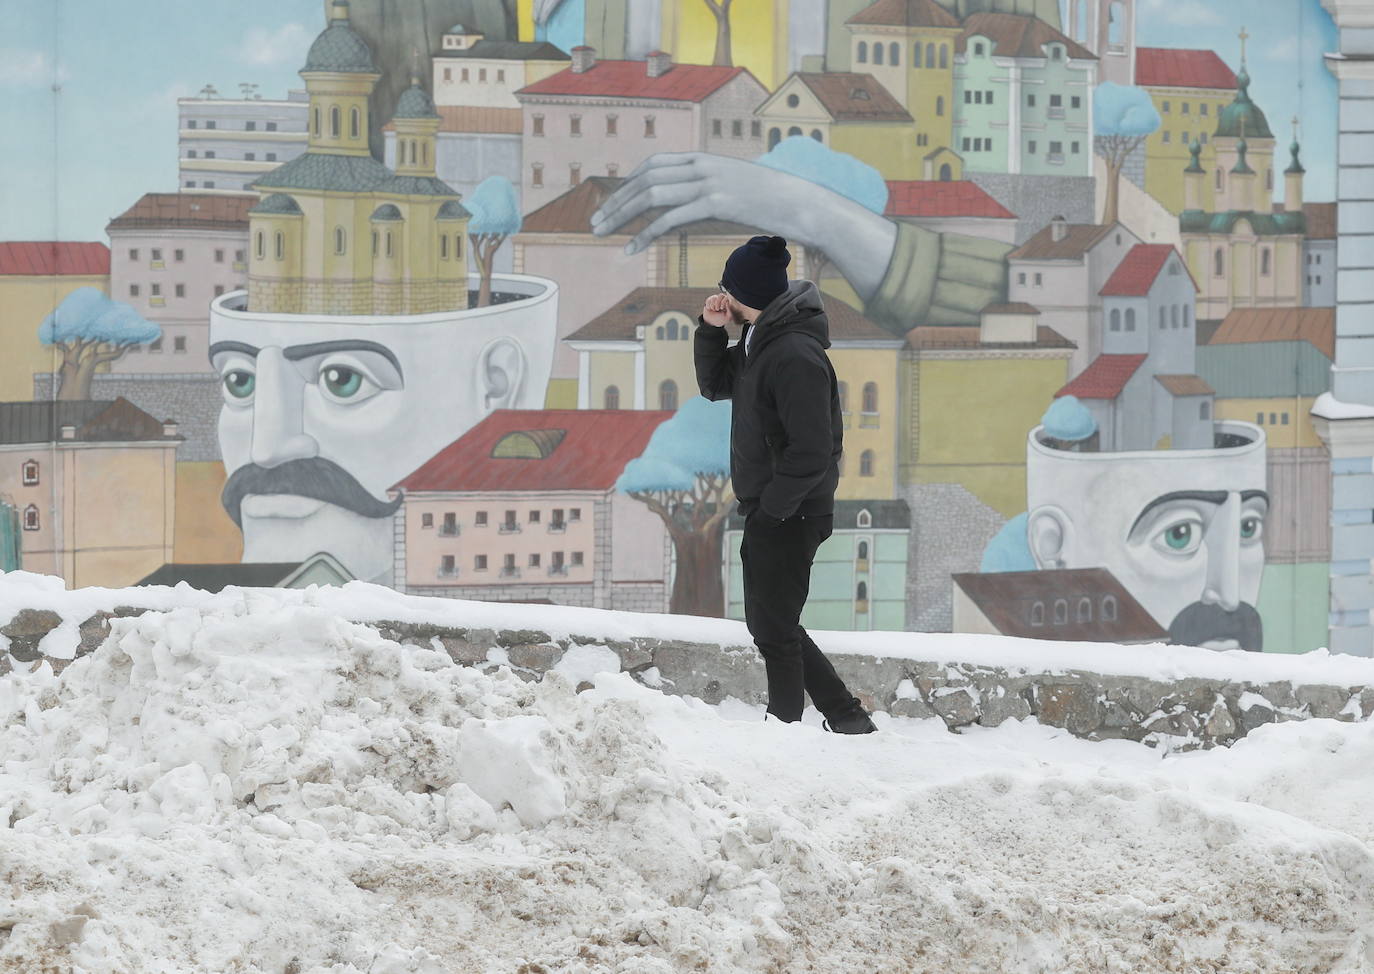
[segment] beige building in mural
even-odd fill
[[[70,589],[80,586],[129,586],[172,559],[175,517],[176,452],[181,440],[174,421],[161,422],[123,399],[111,401],[0,402],[0,495],[15,506],[20,514],[23,569],[62,577]]]
[[[407,593],[456,598],[508,601],[534,601],[640,611],[667,611],[672,544],[661,519],[641,503],[613,488],[627,462],[641,454],[654,430],[673,415],[670,411],[592,410],[497,410],[398,484],[391,493],[405,498],[395,517],[395,588]]]
[[[30,400],[34,393],[34,373],[56,373],[62,361],[61,352],[39,342],[38,333],[43,319],[72,292],[81,287],[92,287],[108,295],[110,276],[110,250],[101,242],[35,241],[31,242],[0,242],[0,349],[0,402]]]
[[[393,118],[397,164],[395,172],[373,159],[368,149],[368,97],[380,77],[366,43],[348,25],[348,3],[338,0],[331,6],[330,25],[313,44],[302,73],[310,98],[308,151],[250,184],[263,197],[250,211],[249,311],[259,312],[401,315],[467,308],[468,276],[465,241],[468,212],[459,202],[459,194],[435,175],[436,138],[441,120],[417,75],[398,101]]]
[[[1136,84],[1147,92],[1161,119],[1161,126],[1147,137],[1145,148],[1145,190],[1171,213],[1178,215],[1185,207],[1183,171],[1189,164],[1189,147],[1195,139],[1201,145],[1200,162],[1208,170],[1215,168],[1216,152],[1211,137],[1222,111],[1236,96],[1236,75],[1214,51],[1173,48],[1139,47],[1136,59]],[[1214,183],[1209,182],[1202,186],[1201,208],[1210,211],[1215,208],[1216,190]]]
[[[645,61],[598,60],[591,46],[574,47],[571,66],[515,92],[524,112],[520,201],[526,213],[534,211],[592,176],[625,176],[647,157],[660,152],[703,151],[750,160],[763,152],[762,129],[752,113],[769,93],[746,68],[702,64],[674,64],[670,54],[655,50]]]
[[[246,279],[250,208],[256,200],[252,195],[183,192],[179,193],[149,193],[105,226],[111,242],[110,277],[111,297],[126,303],[163,329],[161,337],[146,345],[135,345],[109,367],[112,373],[180,373],[212,371],[208,359],[209,304],[215,297],[243,287]]]

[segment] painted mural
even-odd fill
[[[1333,60],[1343,36],[1319,0],[664,0],[251,0],[212,11],[178,8],[153,24],[93,3],[81,30],[40,5],[18,12],[0,83],[17,119],[0,138],[5,239],[0,241],[0,508],[7,567],[61,574],[69,585],[292,584],[358,578],[418,594],[742,617],[738,520],[728,479],[730,406],[697,396],[691,333],[728,252],[755,232],[786,237],[795,274],[818,282],[825,296],[846,427],[835,531],[818,552],[804,625],[821,628],[999,632],[1049,639],[1169,640],[1220,649],[1373,653],[1374,461],[1367,456],[1374,378],[1361,344],[1371,315],[1337,303],[1374,292],[1340,248],[1352,246],[1374,191],[1340,172],[1372,137],[1338,132],[1338,100],[1361,94]]]

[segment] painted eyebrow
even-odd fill
[[[283,350],[283,357],[291,361],[295,361],[332,352],[347,351],[365,351],[377,354],[387,359],[404,382],[404,374],[398,359],[390,349],[376,342],[355,339],[318,342],[288,347]]]
[[[1225,491],[1179,491],[1162,495],[1147,504],[1133,523],[1129,533],[1133,533],[1139,525],[1154,508],[1165,504],[1183,500],[1192,500],[1219,506],[1225,502],[1229,492]],[[1245,490],[1240,495],[1242,502],[1258,498],[1264,500],[1267,506],[1270,498],[1265,490]]]
[[[218,354],[229,352],[239,352],[255,359],[260,352],[259,348],[242,342],[234,341],[223,341],[212,344],[209,348],[208,357],[212,360]]]

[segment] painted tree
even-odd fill
[[[731,41],[729,18],[729,13],[732,0],[703,0],[716,20],[717,29],[716,34],[716,41],[712,64],[720,66],[732,66]]]
[[[1161,119],[1147,92],[1140,87],[1118,85],[1112,82],[1103,82],[1095,89],[1093,109],[1094,139],[1096,152],[1104,158],[1108,171],[1105,202],[1102,223],[1109,224],[1118,221],[1120,176],[1126,161],[1161,124]]]
[[[616,489],[643,503],[663,520],[676,552],[676,571],[670,599],[671,613],[718,617],[724,614],[724,594],[720,569],[724,521],[734,497],[730,481],[730,443],[731,401],[713,402],[697,395],[682,404],[674,416],[656,428],[642,454],[628,463],[615,483]]]
[[[45,317],[37,332],[42,344],[58,348],[63,355],[59,370],[60,386],[56,398],[60,400],[89,400],[92,378],[98,366],[120,359],[130,347],[153,341],[162,335],[160,327],[144,318],[128,304],[112,300],[94,287],[82,287],[73,291]]]
[[[796,135],[782,139],[778,144],[755,160],[758,164],[804,178],[851,200],[878,214],[883,214],[888,200],[887,184],[878,170],[850,155],[835,150],[808,136]],[[817,282],[829,258],[820,247],[808,245],[803,248],[802,277]]]
[[[492,268],[495,253],[506,238],[520,230],[522,221],[514,187],[508,178],[498,175],[492,175],[483,180],[475,189],[471,197],[463,204],[471,214],[468,225],[472,257],[476,260],[481,277],[477,302],[478,306],[490,305]]]

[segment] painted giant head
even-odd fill
[[[1099,453],[1062,451],[1040,442],[1041,426],[1031,432],[1028,445],[1028,542],[1039,569],[1106,567],[1168,632],[1175,643],[1219,649],[1262,649],[1262,627],[1256,607],[1264,564],[1262,537],[1268,509],[1265,437],[1260,427],[1238,422],[1216,423],[1216,449]]]
[[[557,285],[547,279],[518,275],[496,275],[495,289],[529,295],[514,301],[459,311],[396,317],[261,313],[244,311],[245,293],[227,294],[211,304],[210,362],[221,377],[224,402],[219,419],[219,441],[228,479],[222,495],[225,508],[244,533],[244,562],[299,561],[327,550],[358,578],[390,584],[393,555],[392,514],[400,501],[388,500],[388,489],[497,408],[543,408],[554,348]]]

